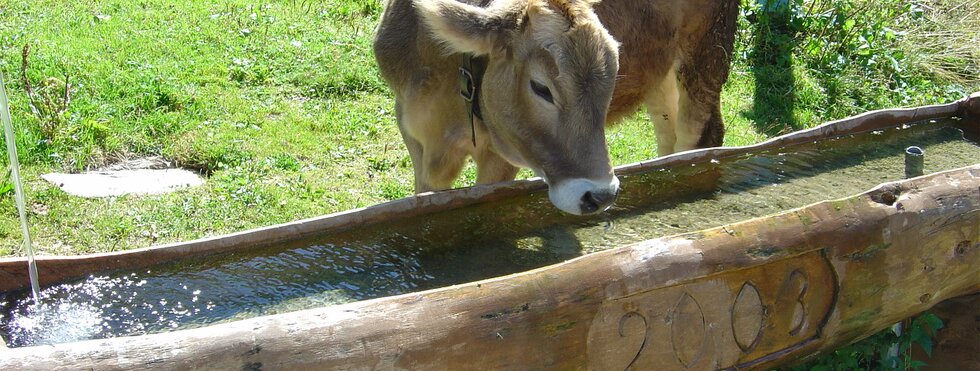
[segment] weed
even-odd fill
[[[917,370],[927,364],[923,360],[912,360],[911,353],[913,344],[919,346],[927,355],[931,355],[935,333],[943,327],[942,321],[932,313],[924,312],[906,322],[901,335],[898,335],[889,328],[881,331],[861,341],[835,350],[810,361],[803,365],[788,368],[785,370],[802,371],[858,370]],[[891,352],[896,344],[897,351]]]
[[[13,183],[9,180],[5,179],[1,184],[0,182],[0,198],[5,197],[8,195],[12,195],[14,190]]]
[[[70,75],[66,72],[61,79],[54,77],[47,77],[41,80],[40,84],[32,83],[27,73],[29,64],[30,44],[25,44],[22,49],[20,74],[24,91],[27,97],[30,110],[40,123],[39,127],[42,134],[47,140],[53,140],[58,129],[65,124],[66,114],[72,96],[72,88],[70,84]]]
[[[380,182],[379,187],[379,194],[383,199],[388,200],[393,200],[405,197],[411,194],[411,189],[407,186],[394,181],[387,180]]]
[[[296,171],[300,170],[300,163],[292,156],[284,153],[271,156],[266,158],[266,164],[276,169],[283,170],[292,171]]]
[[[938,0],[907,2],[894,0],[875,2],[847,0],[757,0],[744,6],[736,58],[749,65],[755,78],[754,107],[748,114],[759,131],[772,135],[809,126],[817,122],[888,106],[938,103],[962,98],[967,92],[980,89],[978,74],[980,48],[975,31],[980,24],[980,15],[954,10],[978,6],[977,0],[946,1]]]

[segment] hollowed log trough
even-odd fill
[[[169,333],[0,350],[0,369],[311,369],[660,369],[756,369],[797,362],[876,332],[947,299],[980,292],[980,163],[967,167],[884,184],[865,193],[702,231],[655,239],[592,254],[537,270],[427,291],[263,317]],[[423,195],[370,208],[218,238],[122,253],[72,258],[43,258],[38,262],[44,276],[62,280],[75,275],[68,267],[107,264],[145,265],[191,255],[214,254],[361,223],[411,217],[543,188],[541,182],[525,181],[490,187],[481,187]],[[946,105],[873,112],[747,147],[695,151],[621,168],[620,172],[637,172],[648,166],[701,161],[721,155],[781,146],[926,119],[954,116],[980,118],[980,98],[974,97]],[[6,289],[26,281],[21,259],[0,261]]]

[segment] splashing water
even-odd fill
[[[37,301],[31,299],[10,303],[0,302],[0,307],[5,307],[12,314],[8,323],[4,326],[11,345],[28,344],[52,344],[106,337],[120,328],[126,328],[133,333],[144,333],[148,330],[157,330],[176,327],[177,322],[183,316],[199,314],[200,309],[191,312],[178,303],[168,306],[167,299],[157,299],[158,303],[145,302],[140,295],[140,288],[148,282],[137,278],[135,273],[121,277],[93,276],[79,282],[50,287],[42,291]],[[139,311],[142,315],[141,321],[135,321],[127,315]],[[198,290],[192,292],[192,301],[197,301]],[[174,298],[179,290],[169,297]]]
[[[52,286],[42,290],[39,305],[29,298],[20,301],[17,293],[0,293],[0,334],[8,339],[11,347],[161,332],[181,328],[190,328],[251,317],[336,304],[412,291],[428,280],[414,255],[390,250],[384,245],[362,245],[313,245],[296,248],[269,255],[236,256],[175,264],[157,269],[107,276],[94,276],[72,283]]]
[[[17,317],[8,325],[17,330],[11,333],[11,342],[17,342],[32,341],[38,344],[51,344],[71,342],[88,339],[99,333],[99,329],[102,322],[102,312],[97,308],[84,302],[63,301],[51,304],[44,303],[37,305],[32,303],[22,308],[24,314]]]

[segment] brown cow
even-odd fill
[[[643,103],[653,121],[660,155],[702,147],[721,145],[724,131],[719,107],[721,86],[727,78],[739,0],[607,0],[597,3],[587,0],[443,0],[388,0],[373,46],[382,75],[395,93],[397,122],[414,164],[416,192],[447,189],[457,177],[468,155],[475,159],[479,184],[513,179],[519,166],[529,168],[549,184],[549,197],[556,207],[572,214],[588,214],[603,211],[614,202],[620,183],[611,168],[603,128],[634,112]],[[473,101],[460,97],[461,91]]]

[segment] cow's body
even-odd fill
[[[584,205],[576,212],[574,203],[598,204],[599,211],[610,205],[619,187],[610,168],[602,125],[612,124],[645,105],[654,124],[660,155],[701,147],[721,145],[724,131],[720,114],[720,90],[727,77],[739,0],[610,0],[584,5],[566,0],[495,0],[491,3],[462,8],[451,0],[389,0],[376,35],[374,48],[381,73],[395,93],[398,124],[412,158],[417,192],[450,188],[469,154],[477,162],[477,182],[486,183],[513,179],[518,166],[530,167],[552,186],[574,184],[551,198],[562,210],[582,214],[597,211]],[[475,145],[471,141],[470,107],[459,95],[459,70],[471,55],[487,55],[490,61],[482,92],[483,121],[476,120]],[[507,16],[484,17],[483,9],[524,17],[510,22]],[[500,36],[488,41],[475,37],[481,30]],[[455,23],[442,24],[440,17],[455,18]],[[531,79],[531,93],[520,85]],[[508,85],[510,75],[525,76]],[[458,16],[469,11],[476,15]]]

